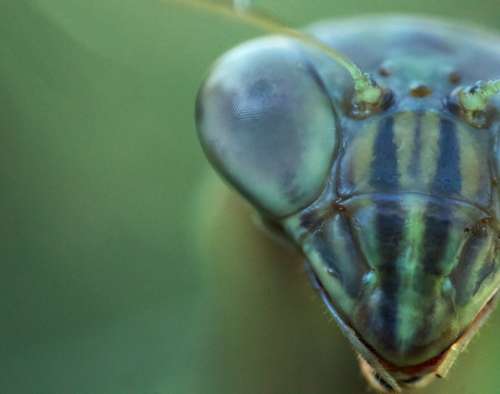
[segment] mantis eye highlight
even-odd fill
[[[197,126],[200,140],[205,152],[216,169],[237,189],[259,209],[275,217],[290,215],[312,202],[321,192],[328,176],[337,146],[337,128],[335,110],[319,79],[297,42],[286,38],[273,37],[251,41],[229,52],[218,61],[199,93],[197,108]]]

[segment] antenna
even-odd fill
[[[479,82],[471,87],[466,88],[462,88],[459,94],[460,99],[460,103],[465,110],[470,111],[481,111],[485,110],[491,99],[500,92],[500,79],[486,82]]]
[[[483,124],[481,115],[486,111],[493,97],[500,93],[500,79],[495,80],[484,82],[478,82],[470,87],[460,88],[457,93],[458,97],[458,102],[462,109],[465,117],[468,122],[480,128]]]
[[[286,35],[318,49],[322,51],[328,56],[346,69],[352,77],[354,85],[354,106],[361,112],[370,113],[380,107],[385,96],[384,91],[367,73],[365,73],[349,59],[347,57],[314,37],[293,29],[249,8],[251,1],[245,0],[236,0],[230,4],[226,2],[215,2],[203,0],[162,0],[167,3],[174,3],[178,5],[193,8],[203,9],[213,13],[216,13],[228,18],[236,19],[248,25],[256,27],[268,32]]]

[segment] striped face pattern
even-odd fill
[[[421,112],[399,112],[366,122],[356,122],[339,162],[335,188],[337,192],[336,204],[327,215],[321,213],[311,222],[311,216],[300,225],[307,228],[301,239],[306,255],[339,311],[366,342],[393,365],[417,365],[439,355],[467,328],[491,293],[489,285],[495,281],[497,269],[496,257],[497,235],[488,206],[492,192],[490,165],[484,158],[490,148],[489,133],[476,130],[460,121],[434,111]],[[309,215],[318,214],[314,209]]]
[[[435,111],[425,112],[402,112],[371,122],[359,124],[352,134],[352,138],[346,142],[346,150],[340,166],[339,194],[343,196],[371,193],[396,193],[402,191],[426,194],[468,201],[482,207],[487,207],[491,196],[491,175],[488,161],[483,158],[488,151],[490,142],[488,133],[480,133],[464,123]]]
[[[345,70],[320,53],[288,38],[273,37],[255,40],[228,53],[216,65],[199,94],[197,112],[198,129],[203,148],[218,172],[303,252],[312,279],[324,302],[359,355],[362,370],[372,384],[383,391],[399,391],[402,387],[423,385],[436,376],[443,376],[492,310],[500,282],[499,193],[500,99],[494,99],[479,126],[467,123],[454,104],[453,92],[459,87],[500,77],[500,38],[496,35],[428,19],[405,17],[379,17],[316,24],[308,32],[346,55],[393,95],[379,112],[360,120],[349,110],[353,82]]]

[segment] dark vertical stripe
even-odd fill
[[[397,191],[399,180],[397,157],[397,148],[394,139],[394,133],[393,129],[394,123],[394,118],[389,116],[380,121],[378,133],[373,148],[373,159],[370,183],[377,191]],[[366,158],[359,158],[359,160],[366,160]]]
[[[430,275],[439,276],[443,274],[443,270],[446,265],[447,253],[450,247],[450,233],[453,229],[455,218],[455,209],[460,209],[450,204],[443,204],[439,206],[428,204],[425,213],[425,228],[423,248],[424,254],[422,263],[424,275]],[[460,167],[460,142],[457,136],[456,124],[452,119],[441,118],[439,124],[439,137],[438,141],[439,147],[436,170],[431,186],[431,193],[451,195],[460,193],[462,188],[462,181]],[[417,331],[416,337],[428,337],[435,328],[434,316],[436,312],[436,307],[435,303],[430,303],[422,312],[422,320]],[[432,283],[424,277],[422,283]],[[432,289],[428,289],[427,293],[432,295]],[[458,288],[458,294],[463,289]],[[448,308],[453,307],[448,304]]]
[[[451,195],[461,192],[460,150],[455,121],[441,117],[439,124],[439,137],[438,141],[439,147],[436,170],[431,186],[431,193]],[[442,275],[442,270],[445,265],[443,261],[446,257],[453,217],[453,208],[447,204],[439,207],[428,205],[425,214],[425,230],[423,248],[424,254],[422,263],[424,273],[430,275]],[[422,321],[416,335],[426,337],[433,326],[433,320],[435,306],[431,303],[424,312]]]
[[[400,245],[403,238],[403,217],[399,203],[395,201],[377,202],[376,207],[375,231],[377,235],[378,247],[379,267],[382,272],[380,286],[383,297],[377,314],[371,318],[377,320],[375,324],[378,328],[385,344],[389,348],[395,349],[397,345],[397,301],[399,289],[399,274],[396,262],[400,251]],[[376,191],[397,191],[399,186],[399,177],[397,155],[397,147],[394,140],[394,117],[386,117],[380,121],[378,133],[374,144],[371,180],[371,184]]]
[[[456,133],[456,126],[454,121],[443,117],[440,121],[439,154],[436,172],[432,187],[432,192],[437,193],[455,194],[461,191],[460,153],[460,148]]]
[[[379,270],[381,274],[380,279],[380,289],[383,296],[378,313],[379,325],[381,328],[381,335],[387,347],[394,350],[398,348],[397,322],[398,318],[398,310],[399,304],[398,300],[400,288],[400,275],[398,263],[398,259],[401,253],[401,245],[404,238],[404,213],[398,201],[382,201],[377,203],[376,229],[378,242]]]
[[[425,219],[425,230],[423,247],[424,255],[423,259],[424,271],[429,274],[440,275],[442,266],[441,261],[445,254],[448,241],[452,214],[451,210],[452,209],[445,205],[440,206],[441,210],[439,214],[435,212],[427,213]]]
[[[456,134],[455,123],[451,120],[443,117],[440,121],[439,150],[439,156],[437,162],[437,166],[431,189],[432,194],[446,193],[449,194],[458,193],[461,189],[459,148]],[[447,205],[443,205],[438,212],[433,208],[428,206],[426,210],[426,219],[424,241],[424,258],[423,262],[425,271],[431,273],[438,275],[440,274],[441,261],[444,257],[448,241],[453,212],[452,208]]]

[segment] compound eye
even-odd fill
[[[330,170],[337,143],[336,117],[332,105],[319,80],[296,43],[289,39],[275,37],[251,41],[229,52],[219,60],[199,93],[197,111],[197,126],[202,146],[215,168],[255,206],[273,216],[285,216],[296,212],[313,201],[322,190]]]

